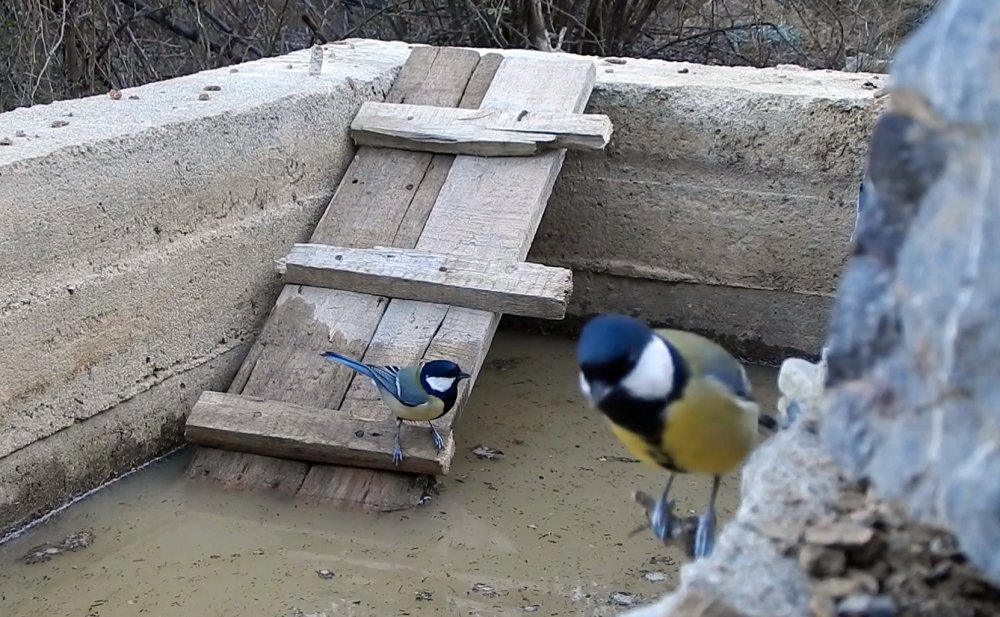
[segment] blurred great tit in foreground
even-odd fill
[[[400,443],[400,433],[403,420],[428,422],[435,448],[439,451],[444,447],[443,440],[431,421],[448,414],[456,402],[459,382],[472,377],[453,362],[446,360],[433,360],[409,367],[401,367],[389,365],[370,365],[334,352],[324,352],[322,357],[352,369],[369,378],[378,390],[383,401],[394,414],[397,420],[397,428],[392,456],[393,462],[397,465],[404,459]]]
[[[708,555],[713,548],[716,519],[715,504],[721,476],[737,468],[752,449],[759,424],[773,430],[777,425],[773,418],[760,415],[744,367],[721,346],[696,334],[670,329],[653,330],[634,318],[618,315],[601,315],[586,323],[577,346],[580,387],[588,401],[605,415],[615,435],[637,459],[671,472],[665,490],[649,517],[656,538],[666,542],[678,534],[668,496],[675,473],[699,473],[714,476],[708,509],[698,518],[693,550],[695,559]]]

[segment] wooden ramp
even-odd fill
[[[572,285],[569,271],[524,262],[568,148],[604,148],[612,129],[607,117],[582,115],[594,84],[595,70],[590,60],[557,55],[508,58],[459,48],[415,48],[383,103],[365,103],[352,124],[352,136],[360,147],[308,244],[297,245],[278,264],[286,283],[263,329],[227,393],[205,392],[191,411],[185,437],[199,446],[187,475],[214,481],[230,488],[275,490],[283,494],[383,510],[411,507],[421,499],[432,475],[447,473],[455,450],[452,428],[478,375],[502,312],[554,319],[562,318]],[[369,381],[319,355],[330,349],[373,363],[407,365],[422,359],[451,358],[472,374],[453,412],[434,422],[446,443],[440,454],[431,445],[426,424],[403,425],[404,464],[394,468],[390,454],[395,424]]]

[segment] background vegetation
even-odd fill
[[[0,5],[0,110],[105,92],[211,68],[288,52],[320,42],[355,37],[402,40],[429,44],[556,49],[587,54],[656,58],[715,64],[765,66],[789,63],[814,68],[881,71],[898,42],[925,17],[935,0],[1,0]]]

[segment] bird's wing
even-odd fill
[[[748,401],[752,400],[752,388],[744,367],[724,348],[710,340],[693,333],[678,330],[660,329],[655,331],[674,346],[687,362],[693,375],[714,379],[737,397]]]
[[[381,366],[369,365],[375,382],[380,387],[392,393],[402,403],[407,406],[415,407],[427,402],[427,394],[420,384],[418,368],[403,368],[391,365]]]

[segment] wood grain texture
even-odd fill
[[[503,262],[470,257],[457,257],[419,251],[387,248],[361,249],[313,244],[296,244],[277,267],[287,283],[346,290],[362,293],[546,319],[563,319],[572,289],[572,270],[522,262]]]
[[[564,148],[574,150],[603,150],[609,142],[612,131],[612,122],[606,115],[545,112],[532,110],[510,111],[490,109],[456,109],[417,105],[365,102],[351,124],[351,135],[356,144],[386,148],[490,157],[513,156],[532,156],[543,151]]]
[[[561,149],[529,158],[484,158],[361,148],[312,238],[312,243],[359,247],[386,245],[447,253],[511,263],[524,261],[565,153]],[[481,368],[500,317],[497,313],[458,307],[303,286],[288,285],[265,329],[277,333],[255,346],[229,391],[289,402],[308,399],[307,406],[341,407],[340,413],[382,420],[389,415],[368,381],[333,363],[321,362],[318,352],[332,348],[370,362],[403,364],[434,357],[451,357],[474,376],[462,390],[454,412],[434,421],[439,430],[449,430],[463,408],[473,381]],[[467,88],[455,97],[462,107],[473,107],[493,97],[489,108],[581,113],[595,81],[592,62],[563,57],[504,59],[498,70],[496,56],[484,56],[471,71]],[[427,491],[428,476],[319,464],[313,464],[300,483],[297,495],[328,502],[380,509],[413,506]],[[404,83],[419,88],[430,75],[440,71],[439,56],[452,50],[417,48],[402,72],[387,101],[454,106],[395,91]],[[243,463],[242,470],[273,458],[225,452]],[[488,84],[494,70],[496,74],[487,92],[474,92],[474,85]],[[374,157],[374,153],[391,153],[390,157]],[[347,382],[346,394],[339,388]]]
[[[450,431],[440,433],[446,447],[439,453],[434,447],[426,425],[403,424],[401,442],[407,454],[398,467],[390,460],[397,428],[394,421],[359,420],[333,410],[301,406],[242,395],[204,391],[188,417],[185,434],[188,441],[205,446],[222,449],[236,448],[261,455],[304,461],[436,475],[448,473],[455,443]]]
[[[341,370],[318,355],[329,348],[362,356],[389,301],[385,298],[334,290],[286,285],[228,391],[310,406],[338,408],[355,375],[347,369]],[[413,249],[453,160],[453,156],[360,147],[311,237],[311,242],[366,247],[385,244]],[[460,105],[478,106],[483,93],[468,92],[471,81],[490,83],[499,60],[468,49],[415,48],[386,96],[389,102],[450,107]],[[323,466],[298,462],[293,466],[282,465],[286,461],[242,452],[211,450],[217,460],[212,472],[214,480],[231,487],[268,489],[277,467],[286,473],[280,486],[316,486],[307,473]],[[423,494],[408,482],[386,480],[385,490],[369,490],[395,503],[415,503]],[[322,475],[346,476],[360,469],[336,466]],[[397,478],[398,474],[382,473],[387,478]],[[259,477],[262,481],[255,486],[251,479]],[[200,451],[191,465],[202,459]],[[333,475],[332,469],[345,471]]]

